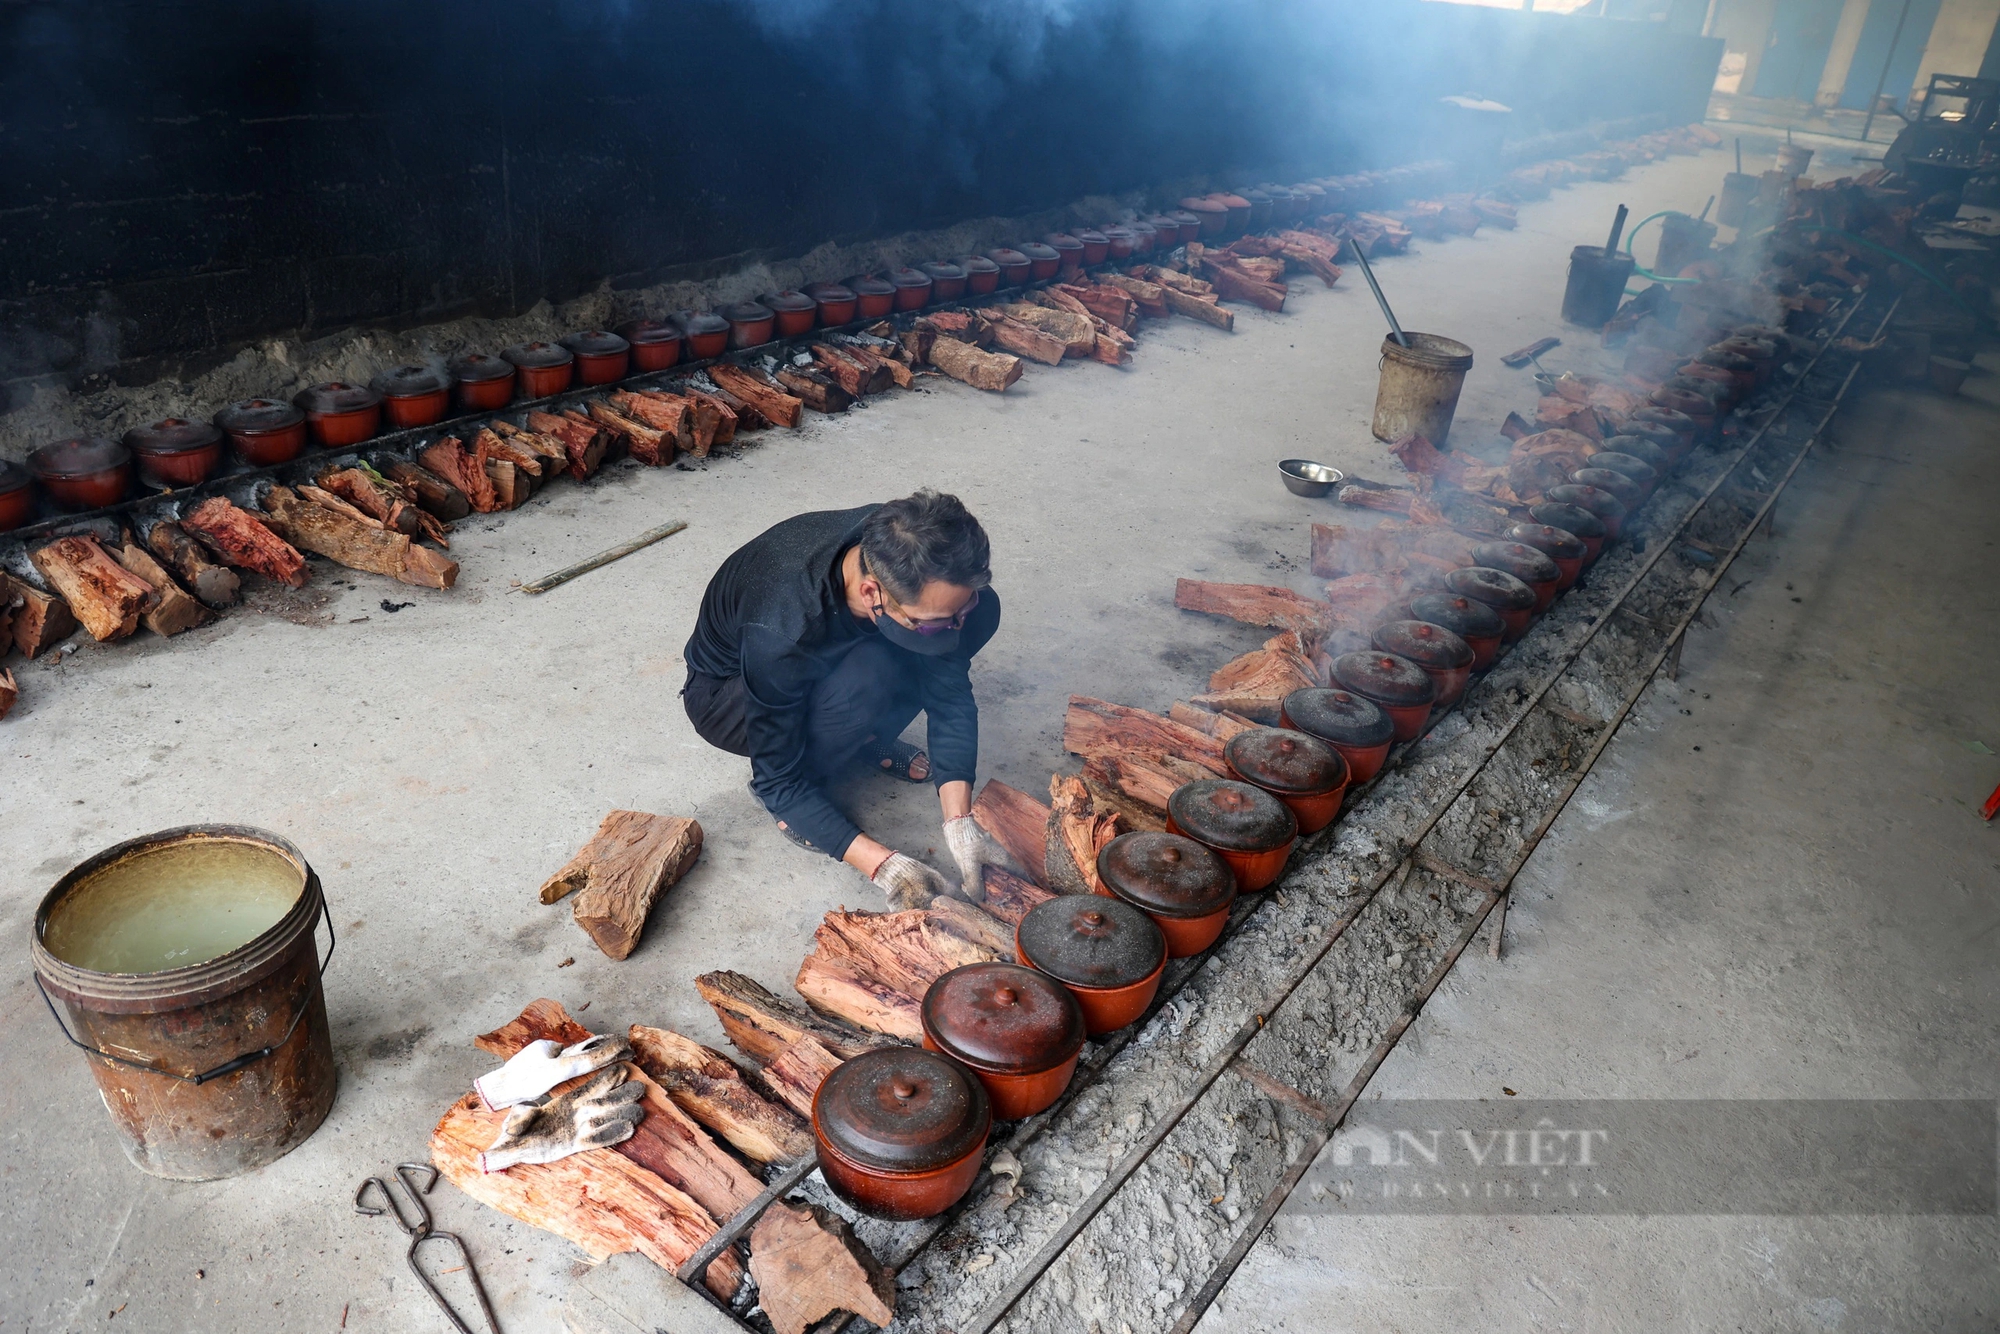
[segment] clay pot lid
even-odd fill
[[[876,275],[861,275],[848,280],[845,285],[858,295],[893,295],[896,289],[894,284]]]
[[[1247,187],[1234,192],[1236,196],[1253,205],[1260,202],[1271,203],[1275,197],[1262,187]]]
[[[447,362],[447,370],[456,381],[467,383],[480,383],[511,377],[516,371],[515,364],[503,357],[474,352],[454,357]]]
[[[1283,701],[1283,715],[1298,729],[1332,743],[1362,748],[1380,745],[1393,737],[1393,721],[1373,700],[1343,690],[1324,687],[1309,687],[1290,693]]]
[[[1140,909],[1120,899],[1091,894],[1065,895],[1039,904],[1024,916],[1017,929],[1017,948],[1032,966],[1069,985],[1097,989],[1117,989],[1143,982],[1160,967],[1166,956],[1166,941],[1158,925]]]
[[[1506,572],[1528,585],[1555,582],[1562,575],[1548,553],[1537,547],[1516,541],[1506,541],[1477,543],[1470,552],[1477,565]]]
[[[1700,363],[1739,373],[1755,372],[1756,360],[1723,344],[1715,344],[1705,349],[1696,359]]]
[[[606,330],[586,330],[569,333],[559,341],[574,354],[582,356],[615,356],[629,351],[630,345],[629,341],[617,334]]]
[[[1604,451],[1591,457],[1589,467],[1572,474],[1572,480],[1580,484],[1593,485],[1610,489],[1599,477],[1589,477],[1584,474],[1614,473],[1641,491],[1657,479],[1657,471],[1642,459],[1624,452]]]
[[[1294,195],[1305,195],[1309,201],[1323,199],[1327,192],[1322,186],[1309,182],[1291,186]]]
[[[1580,559],[1588,553],[1585,543],[1573,533],[1552,525],[1536,522],[1513,524],[1505,533],[1507,540],[1529,546],[1541,551],[1552,559]]]
[[[414,364],[397,367],[377,374],[371,382],[371,388],[388,398],[416,397],[436,393],[449,387],[445,378],[427,366]]]
[[[786,290],[763,296],[760,300],[762,304],[774,311],[798,313],[815,310],[818,304],[813,297],[803,292],[795,290]]]
[[[1779,345],[1771,339],[1740,334],[1720,341],[1714,345],[1717,349],[1729,351],[1746,357],[1755,362],[1773,361],[1778,357]]]
[[[1333,677],[1340,686],[1378,701],[1401,707],[1428,704],[1436,699],[1436,687],[1430,676],[1416,663],[1400,656],[1382,651],[1344,653],[1333,661]]]
[[[1386,653],[1408,659],[1420,666],[1443,670],[1452,670],[1471,666],[1476,654],[1463,638],[1443,626],[1419,619],[1406,619],[1387,622],[1375,629],[1373,643]]]
[[[1683,412],[1654,403],[1650,403],[1635,410],[1631,415],[1631,421],[1659,425],[1678,436],[1690,433],[1697,428],[1694,419]],[[1631,433],[1633,427],[1628,423],[1626,430]]]
[[[1124,225],[1124,229],[1133,233],[1135,237],[1148,236],[1156,237],[1162,221],[1178,229],[1178,225],[1166,219],[1155,218],[1153,219],[1136,219],[1130,223]],[[1109,228],[1106,234],[1110,234]]]
[[[933,285],[933,279],[926,273],[920,269],[908,266],[899,266],[888,271],[888,280],[893,288],[929,287]]]
[[[812,1104],[815,1129],[837,1153],[863,1167],[891,1173],[922,1173],[960,1161],[980,1146],[991,1128],[991,1105],[982,1082],[966,1067],[943,1056],[917,1048],[897,1047],[872,1050],[842,1063],[824,1078]]]
[[[965,278],[967,271],[957,263],[949,261],[929,261],[917,267],[933,281]]]
[[[127,465],[131,460],[131,453],[123,444],[102,437],[80,436],[53,442],[31,451],[25,460],[30,471],[39,477],[71,478],[87,476]]]
[[[1496,637],[1504,634],[1505,624],[1499,612],[1486,602],[1452,592],[1421,594],[1411,600],[1410,607],[1415,619],[1442,627],[1463,639]]]
[[[1530,507],[1530,516],[1538,523],[1546,525],[1558,532],[1567,532],[1586,544],[1589,540],[1605,538],[1608,534],[1608,527],[1596,514],[1584,507],[1551,499]]]
[[[721,317],[732,325],[758,322],[774,318],[775,312],[769,307],[754,301],[745,301],[726,306],[719,312]]]
[[[1095,229],[1083,229],[1074,234],[1080,242],[1087,244],[1108,244],[1109,237],[1103,230]]]
[[[1607,524],[1622,518],[1626,511],[1625,502],[1613,491],[1587,480],[1577,481],[1574,473],[1570,484],[1553,487],[1546,493],[1548,500],[1558,505],[1574,507],[1588,512]],[[1638,485],[1622,475],[1613,473],[1612,477],[1617,485],[1629,488],[1631,493],[1636,494],[1639,489]],[[1580,470],[1604,473],[1610,470]]]
[[[304,420],[304,413],[295,405],[277,400],[254,398],[232,404],[218,411],[213,418],[214,424],[226,431],[247,434],[270,433],[298,425]]]
[[[222,440],[222,432],[211,423],[170,417],[146,426],[133,428],[124,434],[123,443],[136,454],[174,454],[216,445]]]
[[[1201,215],[1207,214],[1226,213],[1228,206],[1218,198],[1186,197],[1179,200],[1179,209],[1195,215],[1194,221],[1200,221]]]
[[[1041,972],[1012,963],[996,962],[963,966],[938,977],[927,990],[920,1009],[925,1034],[948,1054],[978,1069],[996,1073],[1036,1073],[1057,1067],[1080,1052],[1086,1037],[1085,1019],[1075,996],[1057,980]]]
[[[649,319],[642,319],[621,326],[620,333],[631,344],[637,346],[657,346],[681,341],[683,336],[681,330],[670,323]]]
[[[987,258],[1000,267],[1017,267],[1030,263],[1030,256],[1022,250],[1002,247],[987,252]]]
[[[1082,240],[1076,236],[1064,233],[1051,233],[1044,236],[1045,243],[1059,254],[1070,252],[1079,252],[1084,248]]]
[[[804,289],[806,294],[817,302],[839,302],[856,299],[856,290],[846,285],[835,282],[814,282]]]
[[[1096,861],[1097,876],[1115,897],[1156,917],[1190,919],[1208,916],[1226,907],[1236,896],[1235,878],[1227,862],[1216,851],[1193,839],[1160,831],[1136,831],[1119,835],[1100,849]]]
[[[1703,396],[1671,382],[1649,395],[1652,403],[1686,417],[1692,426],[1695,418],[1686,410],[1692,407],[1698,411],[1710,406]],[[1681,380],[1686,377],[1674,377]]]
[[[1170,794],[1168,810],[1173,823],[1189,836],[1218,849],[1256,853],[1269,852],[1283,847],[1297,838],[1297,820],[1291,809],[1271,794],[1249,783],[1224,778],[1187,782]]]
[[[1053,246],[1038,242],[1025,242],[1018,248],[1020,253],[1031,261],[1054,259],[1060,258],[1060,253]]]
[[[1103,229],[1102,233],[1107,240],[1115,240],[1122,237],[1136,239],[1138,226],[1143,224],[1135,224],[1131,225],[1112,226]],[[1089,234],[1084,234],[1086,240]]]
[[[1182,206],[1174,213],[1169,215],[1171,220],[1181,227],[1189,225],[1199,225],[1202,221],[1202,212],[1211,212],[1220,211],[1226,213],[1226,209],[1217,208],[1197,211],[1188,207],[1184,201]]]
[[[575,358],[570,349],[560,344],[543,341],[535,341],[505,348],[501,356],[519,368],[536,369],[550,368],[572,364]]]
[[[1240,194],[1222,192],[1209,197],[1226,209],[1244,209],[1252,207],[1252,201]]]
[[[1534,590],[1516,576],[1503,570],[1481,566],[1474,566],[1449,572],[1444,579],[1446,589],[1453,594],[1493,607],[1519,611],[1531,610],[1538,602]]]
[[[674,322],[679,326],[686,337],[726,332],[729,327],[729,321],[716,312],[682,312],[674,317]]]
[[[1168,214],[1159,214],[1152,216],[1145,220],[1146,224],[1152,226],[1157,231],[1171,227],[1178,231],[1180,219]]]
[[[999,271],[1000,265],[994,259],[979,255],[968,255],[961,258],[955,262],[966,274],[985,273],[994,273]],[[1011,264],[1027,263],[1025,256],[1007,261]],[[1012,253],[1002,251],[995,254],[1005,254]]]
[[[1588,461],[1591,466],[1604,466],[1601,461],[1604,453],[1619,454],[1640,460],[1658,474],[1664,473],[1671,463],[1666,451],[1666,447],[1678,443],[1674,432],[1654,422],[1629,423],[1624,433],[1607,439],[1598,454],[1591,456]]]
[[[1224,755],[1231,768],[1242,778],[1268,791],[1301,795],[1319,795],[1345,784],[1349,775],[1344,758],[1328,742],[1302,731],[1275,727],[1260,727],[1239,732],[1225,744]]]
[[[294,402],[309,415],[322,414],[334,415],[364,410],[381,404],[382,395],[370,387],[335,381],[309,387],[295,396]]]
[[[27,471],[11,461],[0,459],[0,495],[11,494],[27,486],[31,480]]]
[[[1670,379],[1659,393],[1681,395],[1688,399],[1697,399],[1706,405],[1706,411],[1713,412],[1720,401],[1728,395],[1732,385],[1700,376],[1681,374]],[[1716,375],[1726,380],[1729,374],[1714,367]]]

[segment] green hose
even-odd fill
[[[1628,231],[1625,240],[1625,252],[1635,258],[1635,275],[1658,282],[1680,284],[1700,282],[1700,279],[1673,277],[1660,275],[1638,265],[1632,247],[1632,243],[1640,229],[1648,223],[1676,212],[1676,210],[1663,210],[1647,217]]]

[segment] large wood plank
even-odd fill
[[[973,802],[971,813],[976,823],[1016,859],[1036,884],[1046,885],[1042,864],[1044,839],[1050,808],[1030,795],[996,779],[989,779]]]

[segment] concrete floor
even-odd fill
[[[1059,764],[1062,702],[1073,691],[1162,707],[1258,635],[1171,608],[1176,574],[1311,586],[1306,527],[1330,508],[1282,492],[1271,463],[1300,454],[1381,478],[1395,469],[1367,432],[1381,326],[1362,286],[1298,287],[1286,316],[1240,310],[1234,337],[1180,320],[1146,332],[1129,372],[1088,365],[1032,372],[1003,398],[936,382],[689,472],[620,471],[459,532],[460,587],[435,595],[316,565],[313,588],[171,641],[83,647],[57,664],[16,665],[24,700],[2,730],[10,794],[0,826],[0,931],[22,942],[47,884],[92,850],[145,831],[199,820],[260,824],[296,841],[320,870],[342,937],[326,981],[342,1084],[331,1119],[305,1146],[267,1170],[196,1187],[145,1179],[124,1161],[80,1060],[62,1046],[20,963],[0,1023],[2,1218],[19,1256],[0,1281],[0,1330],[128,1329],[427,1328],[438,1319],[401,1265],[401,1237],[348,1211],[356,1181],[423,1152],[430,1125],[488,1062],[468,1041],[543,994],[607,1029],[645,1021],[721,1041],[690,980],[705,969],[739,968],[782,990],[826,908],[880,904],[854,872],[785,844],[744,789],[745,763],[702,746],[678,706],[682,645],[708,573],[733,548],[781,516],[937,485],[961,493],[990,529],[1007,621],[974,670],[985,721],[982,772],[1039,792]],[[1868,919],[1942,935],[1922,966],[1953,990],[1891,1024],[1853,978],[1893,967],[1904,956],[1823,912],[1810,934],[1779,936],[1771,909],[1756,920],[1767,945],[1698,956],[1748,972],[1755,985],[1657,966],[1647,985],[1726,992],[1737,1093],[1775,1075],[1752,1042],[1801,1055],[1866,1033],[1819,1020],[1776,1043],[1767,1011],[1839,985],[1819,1006],[1860,1010],[1885,1034],[1863,1074],[1882,1092],[1986,1087],[1992,1030],[1944,1013],[1990,997],[1993,976],[1948,969],[1991,915],[1992,860],[1959,806],[1861,834],[1902,808],[1822,760],[1811,783],[1756,767],[1723,725],[1729,690],[1669,724],[1652,707],[1605,773],[1638,764],[1631,748],[1695,727],[1719,729],[1698,778],[1656,761],[1631,781],[1714,788],[1702,840],[1623,789],[1574,808],[1552,846],[1606,848],[1629,876],[1632,837],[1680,856],[1751,861],[1782,821],[1783,883],[1801,880],[1800,848],[1841,856],[1841,893],[1868,893],[1863,865],[1930,831],[1940,897]],[[1519,231],[1456,239],[1380,267],[1406,326],[1463,337],[1478,351],[1454,439],[1484,448],[1507,411],[1532,404],[1533,384],[1497,356],[1552,330],[1569,245],[1598,237],[1614,208],[1698,207],[1727,168],[1713,152],[1525,206]],[[1380,1078],[1430,1068],[1448,1015],[1467,1032],[1500,986],[1518,990],[1519,1086],[1570,1087],[1531,1068],[1620,1070],[1632,1083],[1572,1082],[1607,1095],[1667,1090],[1709,1064],[1689,1058],[1646,1083],[1635,1072],[1665,1049],[1720,1051],[1703,1032],[1644,1033],[1634,1008],[1555,998],[1591,975],[1631,990],[1633,948],[1659,966],[1658,944],[1557,894],[1583,869],[1526,888],[1510,920],[1514,957],[1456,983]],[[1963,635],[1926,640],[1936,677],[1887,671],[1890,628],[1856,639],[1885,607],[1915,615],[1904,569],[1813,565],[1806,602],[1776,605],[1850,656],[1783,660],[1836,699],[1835,664],[1866,711],[1840,719],[1844,738],[1908,717],[1883,765],[1924,768],[1891,792],[1983,797],[2000,762],[1948,747],[1977,737],[1974,653],[1993,633],[1968,602]],[[534,888],[618,805],[696,816],[708,833],[703,862],[662,905],[631,960],[608,961]],[[471,1244],[507,1329],[544,1329],[577,1257],[569,1246],[440,1189],[433,1209]],[[1241,1317],[1319,1329],[1337,1275],[1308,1243],[1293,1258],[1257,1253]],[[937,845],[936,806],[925,790],[876,782],[850,794],[864,827],[919,854]],[[677,515],[693,525],[670,541],[535,600],[507,587]],[[1949,480],[1930,501],[1982,517],[1966,477],[1929,462],[1881,482],[1910,488],[1908,508],[1883,528],[1946,545],[1951,527],[1920,518],[1919,482]],[[1466,1283],[1433,1229],[1370,1241],[1386,1293],[1430,1262]],[[1679,937],[1727,934],[1731,902],[1711,888],[1673,915],[1646,915]],[[1752,670],[1730,632],[1693,642],[1688,680]],[[1895,453],[1851,427],[1839,469]],[[1907,1033],[1922,1019],[1926,1063],[1891,1081]],[[1766,662],[1755,685],[1763,727],[1786,714]],[[1596,368],[1603,356],[1574,337],[1544,364]],[[1814,517],[1756,559],[1796,559]],[[1770,591],[1761,575],[1726,614],[1745,619]],[[1975,597],[1974,552],[1963,555],[1958,597]],[[1495,1306],[1491,1323],[1524,1323],[1529,1307]],[[1964,470],[1990,467],[1960,428]],[[1943,446],[1928,439],[1898,447],[1930,461]],[[1274,1288],[1312,1305],[1265,1310]],[[1596,1012],[1604,1031],[1577,1034],[1576,1014]],[[1858,643],[1882,644],[1865,670],[1852,654]]]

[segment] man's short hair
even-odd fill
[[[868,568],[897,602],[906,604],[915,601],[933,580],[976,590],[990,584],[990,543],[982,527],[955,495],[924,488],[913,495],[882,504],[864,523],[859,544]]]

